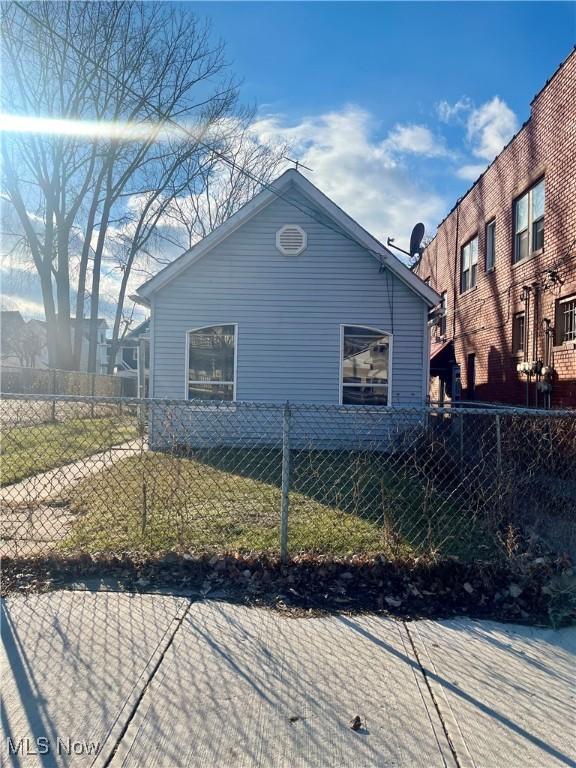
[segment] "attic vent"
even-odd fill
[[[306,233],[300,226],[293,224],[286,224],[276,234],[276,247],[282,254],[295,256],[301,254],[305,249],[307,245],[307,237]]]

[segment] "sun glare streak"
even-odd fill
[[[105,121],[91,121],[4,114],[0,114],[0,132],[7,133],[26,133],[53,136],[66,136],[93,139],[105,139],[125,142],[162,141],[173,139],[183,139],[191,134],[196,140],[202,140],[206,133],[206,127],[196,124],[192,127],[188,126],[182,127],[168,123]]]

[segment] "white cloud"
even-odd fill
[[[457,169],[456,174],[459,178],[470,181],[475,181],[485,170],[487,166],[487,163],[481,163],[479,164],[468,164],[461,167]]]
[[[0,307],[4,310],[20,311],[26,318],[31,317],[44,318],[44,309],[43,304],[32,300],[21,295],[2,294],[0,298]]]
[[[392,152],[416,154],[431,157],[435,157],[444,156],[448,154],[442,140],[435,136],[431,130],[425,126],[411,124],[413,125],[397,125],[383,143],[383,146],[389,148]]]
[[[447,101],[443,100],[436,104],[436,111],[441,122],[450,123],[461,117],[463,113],[470,111],[473,105],[471,100],[468,96],[464,96],[452,104]]]
[[[440,120],[447,123],[451,122],[467,113],[466,124],[466,140],[469,151],[477,161],[466,163],[455,170],[456,176],[467,181],[475,181],[478,177],[501,151],[518,129],[518,120],[515,114],[505,102],[497,96],[476,108],[466,96],[453,104],[443,101],[435,106]]]
[[[516,115],[503,100],[496,96],[491,100],[470,112],[467,124],[467,137],[475,156],[491,162],[515,133],[518,128],[518,121]]]
[[[297,124],[289,125],[279,116],[270,116],[260,119],[254,126],[255,132],[265,141],[286,140],[291,143],[294,156],[314,170],[309,175],[310,180],[375,236],[384,241],[387,236],[396,236],[399,243],[405,242],[417,220],[424,220],[429,232],[434,231],[437,222],[445,209],[446,201],[414,179],[414,175],[403,165],[402,154],[418,148],[420,155],[426,147],[429,154],[434,146],[421,131],[406,133],[400,125],[382,140],[375,139],[375,123],[368,111],[350,105],[342,110],[305,118]]]

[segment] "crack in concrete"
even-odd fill
[[[422,663],[407,622],[403,622],[414,656],[424,680],[440,722],[445,736],[455,762],[457,768],[463,768],[460,761],[452,739],[439,705],[433,691],[424,666]]]
[[[137,712],[144,697],[162,664],[167,653],[173,643],[176,636],[196,599],[191,598],[187,606],[180,616],[175,617],[173,621],[174,627],[156,662],[150,671],[146,680],[126,719],[107,756],[101,764],[102,768],[108,768],[113,760]],[[166,634],[171,631],[169,629],[162,639],[163,641]],[[150,657],[153,658],[154,654]]]

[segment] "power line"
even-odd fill
[[[160,118],[164,122],[174,126],[185,134],[190,136],[198,144],[211,152],[234,170],[238,171],[254,182],[303,214],[311,218],[325,228],[353,243],[377,259],[381,271],[386,267],[382,254],[360,243],[353,237],[338,227],[334,227],[324,220],[315,215],[314,209],[302,207],[293,200],[285,197],[274,187],[243,168],[237,166],[235,162],[214,147],[201,140],[155,105],[121,81],[114,73],[80,49],[59,32],[27,10],[21,3],[16,1],[14,4],[28,17],[62,41],[79,56],[117,83],[139,100],[151,108]],[[392,326],[394,323],[394,292],[390,295],[389,275],[386,271],[386,295]],[[26,31],[24,27],[19,25],[22,30]]]
[[[43,20],[37,17],[16,0],[13,4],[30,19],[66,44],[68,48],[121,86],[133,96],[153,110],[162,121],[175,127],[194,140],[197,144],[211,152],[234,170],[244,175],[250,180],[273,194],[278,198],[301,212],[329,230],[349,240],[362,249],[376,257],[383,267],[382,257],[380,253],[361,244],[353,237],[343,230],[314,215],[314,209],[299,206],[295,201],[282,195],[274,186],[256,176],[244,168],[237,165],[234,160],[197,137],[192,131],[188,130],[150,101],[134,90],[108,69],[100,62],[94,59],[88,54],[77,47],[74,43]],[[15,22],[22,30],[26,31],[25,27]]]

